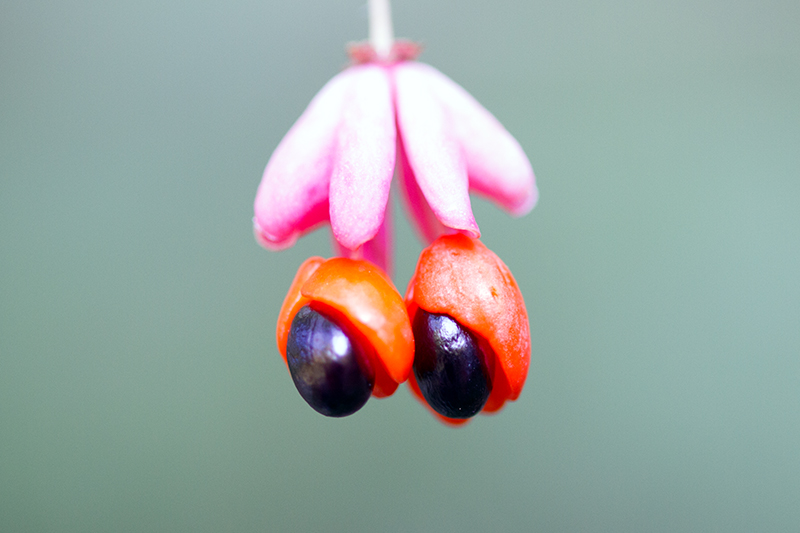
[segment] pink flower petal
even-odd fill
[[[345,247],[354,250],[375,236],[383,222],[395,163],[396,134],[388,69],[377,65],[364,65],[349,68],[354,82],[340,111],[343,117],[339,128],[337,148],[334,154],[330,188],[330,217],[332,229],[336,240]]]
[[[447,233],[447,228],[439,221],[427,202],[417,183],[403,146],[402,139],[398,137],[397,155],[398,161],[398,177],[406,206],[411,214],[410,218],[423,241],[430,243],[443,234]]]
[[[326,221],[328,217],[328,199],[330,179],[336,147],[336,135],[341,121],[343,105],[356,76],[352,70],[345,70],[330,80],[319,92],[279,144],[266,166],[255,200],[254,228],[258,241],[266,248],[279,249],[291,246],[300,234]]]
[[[460,86],[436,69],[428,65],[417,63],[417,70],[424,76],[448,115],[455,136],[463,151],[466,162],[470,188],[491,198],[515,215],[520,216],[531,210],[538,199],[538,192],[530,162],[517,141],[500,123],[496,118]]]
[[[396,92],[397,123],[411,170],[422,193],[439,221],[446,226],[466,233],[474,237],[479,237],[480,233],[472,213],[468,190],[468,181],[466,165],[461,149],[441,105],[430,85],[428,67],[413,62],[399,63],[393,70]]]
[[[334,238],[333,241],[334,253],[339,256],[348,257],[355,259],[365,259],[380,267],[391,277],[392,275],[392,237],[391,232],[392,228],[391,219],[391,204],[387,204],[384,219],[376,235],[356,250],[351,250],[343,246]]]
[[[391,208],[388,203],[387,205],[383,222],[374,238],[373,238],[362,245],[363,257],[382,268],[390,277],[393,275],[393,244],[392,235]]]

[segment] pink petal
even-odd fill
[[[425,199],[417,183],[403,146],[402,139],[398,137],[397,154],[398,162],[397,168],[400,185],[407,208],[411,215],[411,219],[420,235],[423,241],[430,243],[443,234],[447,233],[447,229],[437,218]]]
[[[336,134],[341,121],[343,105],[356,76],[350,68],[332,78],[319,92],[279,144],[266,166],[255,200],[254,230],[258,241],[267,248],[278,249],[291,246],[300,234],[326,221],[328,217],[328,198],[330,178],[336,146]]]
[[[468,190],[468,180],[465,160],[457,140],[439,101],[433,92],[429,80],[428,68],[418,63],[408,62],[399,64],[393,69],[396,92],[397,123],[411,170],[422,193],[439,221],[446,226],[466,233],[474,237],[479,237],[480,233],[472,213]]]
[[[393,258],[392,253],[393,247],[392,234],[391,211],[390,205],[387,205],[383,222],[374,238],[373,238],[362,245],[363,255],[364,259],[368,260],[382,268],[390,277],[393,275]]]
[[[337,149],[334,154],[330,188],[330,219],[335,238],[344,247],[354,250],[375,236],[383,222],[394,170],[396,135],[388,69],[377,65],[364,65],[350,68],[353,83],[343,104],[343,117],[338,133]]]
[[[390,204],[388,204],[385,213],[384,219],[375,237],[366,242],[355,251],[349,249],[343,246],[334,238],[334,250],[336,255],[358,259],[365,259],[380,267],[391,277],[392,275],[392,252],[391,223]]]
[[[532,209],[538,199],[538,192],[530,162],[517,141],[500,123],[496,118],[460,86],[436,69],[428,65],[418,63],[417,68],[437,97],[449,118],[455,136],[464,153],[469,177],[470,188],[491,198],[515,215],[523,215]]]

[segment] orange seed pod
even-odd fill
[[[461,234],[441,236],[422,252],[415,273],[410,282],[405,299],[410,319],[413,324],[416,313],[421,309],[429,313],[448,315],[474,335],[489,360],[487,364],[491,381],[491,392],[481,412],[488,413],[499,411],[508,400],[517,400],[526,380],[530,359],[530,336],[527,312],[521,293],[509,269],[496,255],[478,240]],[[414,375],[409,379],[412,392],[426,404]],[[442,420],[451,424],[462,424],[467,420],[450,418],[434,413]]]
[[[409,375],[413,361],[414,341],[407,313],[402,298],[386,274],[370,262],[339,257],[326,260],[314,256],[301,265],[285,299],[279,315],[276,337],[281,354],[287,362],[287,343],[293,319],[300,309],[307,305],[331,318],[358,337],[353,340],[363,347],[375,372],[375,381],[372,395],[379,397],[389,397]]]

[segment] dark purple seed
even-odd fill
[[[420,309],[416,313],[412,327],[415,341],[414,373],[422,393],[429,405],[437,412],[446,417],[462,419],[472,417],[482,409],[488,398],[492,388],[485,355],[473,335],[456,321],[447,315],[429,313]]]
[[[342,327],[320,312],[305,306],[296,313],[291,325],[287,343],[287,361],[291,375],[300,394],[314,410],[326,416],[335,417],[348,416],[359,410],[370,397],[374,384],[374,372],[364,351]]]

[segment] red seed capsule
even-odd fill
[[[324,259],[319,257],[312,257],[303,263],[298,271],[281,308],[276,333],[278,348],[285,361],[287,344],[293,319],[300,309],[307,306],[323,315],[349,333],[351,342],[369,358],[370,366],[374,371],[374,387],[371,394],[377,397],[387,397],[394,393],[400,383],[408,378],[413,361],[414,345],[412,330],[402,298],[385,273],[368,261],[343,258]]]
[[[421,253],[415,273],[410,282],[405,298],[409,316],[413,324],[418,310],[449,316],[473,335],[488,359],[487,365],[491,381],[491,392],[481,412],[488,413],[499,411],[508,400],[517,400],[526,380],[530,357],[530,337],[527,313],[521,293],[509,269],[496,255],[478,240],[459,234],[440,237]],[[424,398],[413,375],[409,383],[417,398]],[[450,418],[434,413],[442,420],[451,424],[461,424],[467,420]]]

